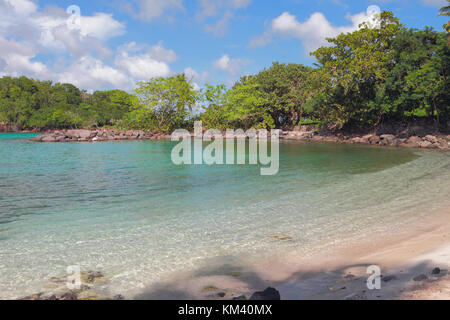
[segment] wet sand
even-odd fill
[[[296,254],[279,256],[272,259],[265,259],[251,269],[244,266],[234,265],[232,261],[212,269],[199,271],[189,276],[184,275],[169,284],[153,285],[134,297],[136,299],[220,299],[228,300],[244,295],[248,298],[253,292],[262,290],[270,286],[279,290],[283,300],[379,300],[402,299],[441,299],[450,300],[450,276],[448,271],[450,267],[450,208],[444,208],[433,212],[409,224],[396,234],[373,234],[355,244],[332,247],[314,256],[300,257]],[[369,290],[367,286],[368,275],[367,268],[374,265],[379,266],[381,270],[381,289]],[[441,269],[438,274],[432,274],[437,272],[437,268]]]

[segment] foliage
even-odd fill
[[[183,127],[183,123],[189,116],[199,99],[199,94],[193,87],[184,74],[179,74],[174,76],[165,78],[156,78],[146,81],[138,83],[138,87],[135,91],[138,101],[132,105],[132,117],[140,124],[142,128],[154,130],[169,131]]]
[[[25,77],[16,78],[4,77],[0,79],[0,123],[6,123],[19,128],[59,128],[109,126],[113,125],[128,129],[142,129],[156,131],[171,131],[178,128],[192,129],[195,120],[202,120],[205,127],[221,129],[232,128],[286,128],[303,124],[318,124],[338,128],[373,128],[385,120],[405,122],[418,118],[434,119],[436,125],[446,125],[450,118],[450,50],[446,42],[446,34],[427,28],[423,30],[407,30],[391,12],[381,12],[375,24],[362,24],[358,30],[329,39],[330,46],[320,48],[312,54],[317,60],[315,68],[297,64],[283,64],[276,62],[269,68],[256,74],[243,77],[229,89],[224,85],[206,85],[202,91],[196,91],[184,74],[152,79],[139,83],[133,95],[120,90],[98,91],[90,94],[72,85],[33,80]],[[197,115],[193,110],[200,107],[205,110]],[[441,14],[449,14],[447,7],[442,9]]]

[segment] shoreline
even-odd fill
[[[254,291],[259,292],[268,287],[272,287],[279,291],[282,300],[401,300],[409,299],[418,300],[428,299],[450,300],[450,209],[444,208],[432,213],[428,217],[418,219],[399,234],[382,234],[372,235],[358,243],[352,243],[347,246],[332,248],[311,257],[300,257],[296,254],[281,255],[268,259],[261,259],[260,263],[240,275],[236,274],[230,275],[217,274],[205,275],[200,271],[181,276],[172,282],[153,285],[133,298],[140,300],[176,299],[181,300],[240,300],[249,299]],[[368,290],[367,285],[367,268],[373,265],[380,266],[382,274],[380,290]],[[223,268],[233,270],[231,265],[216,267],[217,271]]]
[[[60,290],[56,298],[55,291],[31,295],[21,299],[30,300],[228,300],[247,300],[256,292],[260,292],[269,287],[275,288],[281,296],[281,300],[422,300],[426,299],[443,300],[450,300],[450,208],[444,208],[434,211],[425,217],[418,218],[411,224],[405,222],[406,228],[398,234],[381,234],[371,235],[357,243],[353,242],[348,245],[332,247],[316,255],[300,257],[296,254],[283,254],[262,260],[255,266],[233,265],[233,261],[221,266],[211,266],[178,275],[169,282],[157,283],[143,289],[137,289],[121,294],[108,295],[94,284],[101,286],[106,280],[101,273],[90,271],[81,275],[84,279],[93,274],[92,280],[79,291]],[[367,285],[367,268],[374,265],[379,266],[382,272],[381,290],[368,290]],[[55,283],[65,283],[66,276],[50,279]]]
[[[313,131],[308,131],[309,127],[301,127],[294,131],[280,131],[280,139],[288,141],[299,141],[317,143],[329,143],[394,147],[420,149],[442,150],[446,151],[450,150],[450,135],[442,134],[407,135],[401,134],[397,135],[389,134],[360,134],[328,133],[323,134]],[[132,130],[124,131],[109,129],[90,130],[82,129],[77,130],[58,130],[40,134],[40,135],[29,140],[35,142],[55,143],[64,142],[100,142],[115,141],[138,140],[151,140],[155,141],[164,140],[170,140],[171,136],[164,133],[155,133],[139,130]],[[191,137],[195,138],[194,133]],[[226,133],[223,137],[227,138]]]

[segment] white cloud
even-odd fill
[[[346,18],[353,24],[345,26],[335,26],[329,22],[322,12],[313,13],[305,22],[299,22],[296,17],[288,12],[285,12],[278,17],[272,20],[270,29],[260,36],[254,38],[249,45],[251,47],[264,46],[271,42],[274,36],[280,36],[285,38],[292,37],[299,39],[302,43],[306,51],[310,52],[315,50],[322,46],[329,45],[325,38],[331,38],[335,37],[341,33],[347,33],[352,32],[358,29],[360,24],[364,22],[375,24],[375,16],[362,13],[352,15],[348,14]]]
[[[134,83],[132,79],[122,72],[110,66],[105,65],[101,60],[88,56],[84,56],[73,63],[63,72],[57,76],[57,81],[65,83],[70,83],[82,88],[86,88],[92,90],[108,88],[120,88],[130,90],[133,88]]]
[[[201,10],[198,15],[199,18],[212,17],[218,15],[218,13],[224,10],[230,9],[234,10],[243,9],[251,4],[252,0],[199,0],[199,4],[201,8]]]
[[[145,21],[149,22],[153,20],[161,17],[169,11],[183,10],[183,0],[134,0],[133,2],[137,4],[138,8],[136,12],[130,4],[125,5],[126,10],[132,14],[136,18]]]
[[[175,52],[172,50],[165,49],[162,45],[162,42],[159,42],[158,44],[152,47],[151,48],[149,53],[150,55],[153,59],[169,63],[174,62],[177,60],[177,56]]]
[[[211,25],[207,25],[205,26],[205,30],[210,33],[213,33],[216,37],[220,38],[225,36],[226,33],[229,25],[229,23],[234,17],[233,13],[230,12],[230,11],[226,11],[228,12],[225,12],[222,18],[218,20],[215,24]]]
[[[209,72],[206,71],[200,74],[194,69],[191,67],[189,67],[184,70],[184,73],[189,81],[193,84],[195,90],[199,90],[201,87],[201,85],[203,85],[209,81],[211,80],[211,76]]]
[[[214,64],[215,68],[216,68],[227,73],[228,75],[233,76],[237,76],[241,71],[244,67],[250,64],[250,60],[238,59],[231,59],[228,54],[224,54],[221,58],[215,61]]]
[[[32,59],[36,56],[36,52],[31,48],[13,40],[7,40],[0,36],[0,50],[1,64],[0,75],[4,76],[5,75],[17,76],[26,75],[33,77],[45,76],[49,76],[50,73],[47,67],[41,62],[33,62]]]
[[[92,16],[82,16],[81,19],[80,31],[83,36],[89,36],[105,41],[111,38],[123,35],[125,32],[125,24],[121,23],[114,19],[112,14],[101,13],[97,13]]]
[[[252,0],[198,0],[200,8],[200,10],[197,14],[197,20],[201,21],[210,18],[219,16],[220,17],[216,22],[205,25],[205,31],[213,34],[217,37],[221,37],[225,36],[231,20],[235,18],[234,11],[241,9],[244,9],[251,4]]]
[[[133,77],[139,80],[147,80],[156,77],[164,77],[170,75],[170,68],[168,63],[176,61],[177,57],[176,53],[172,50],[165,49],[161,42],[149,48],[146,52],[140,53],[144,47],[142,46],[138,46],[134,41],[121,47],[114,63],[123,71],[128,73]]]

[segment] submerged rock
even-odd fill
[[[417,282],[428,280],[427,279],[429,278],[424,274],[417,276],[412,279]]]
[[[387,283],[388,282],[396,280],[398,280],[396,276],[390,275],[392,276],[388,276],[382,277],[382,281]]]

